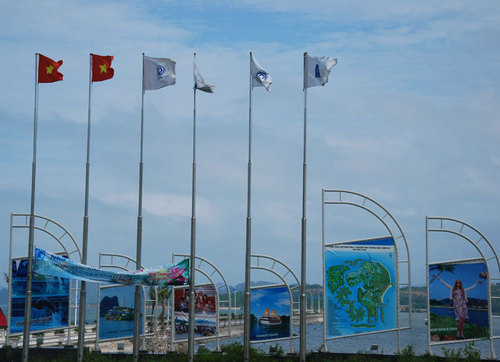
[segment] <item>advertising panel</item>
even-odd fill
[[[250,327],[250,341],[261,341],[271,339],[286,338],[290,338],[290,318],[291,314],[290,295],[288,288],[283,286],[273,287],[268,288],[252,289],[250,296],[251,303],[250,310],[251,315],[250,318],[251,322]]]
[[[93,282],[105,282],[122,284],[127,285],[146,285],[150,286],[183,285],[188,284],[189,280],[189,259],[185,259],[175,264],[154,268],[142,269],[135,271],[127,271],[105,270],[88,266],[51,253],[39,248],[35,248],[35,253],[33,263],[33,270],[39,274]]]
[[[488,338],[489,334],[488,301],[488,282],[487,267],[484,262],[472,262],[456,261],[443,264],[429,264],[429,293],[431,342]]]
[[[101,288],[100,292],[99,332],[99,340],[133,337],[135,286],[119,286],[117,287]],[[140,334],[142,334],[142,312],[141,313],[140,330]],[[142,311],[142,297],[141,299],[141,310]]]
[[[205,286],[195,286],[195,337],[208,336],[214,336],[216,333],[216,292],[214,286],[209,285]],[[174,292],[174,307],[175,329],[175,336],[177,340],[188,338],[189,316],[189,288],[177,288]]]
[[[33,273],[32,286],[32,310],[30,330],[37,331],[55,328],[63,328],[68,326],[69,308],[69,280],[64,278],[49,276],[45,276]],[[21,260],[12,260],[12,287],[11,310],[11,324],[10,333],[22,333],[24,328],[24,316],[27,279],[28,259]]]
[[[325,283],[327,338],[343,336],[397,328],[396,267],[397,262],[395,252],[394,241],[391,237],[345,243],[325,246]]]

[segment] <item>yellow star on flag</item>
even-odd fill
[[[105,64],[101,64],[103,65],[100,65],[100,72],[103,73],[107,73],[107,68]]]
[[[52,72],[54,68],[52,65],[50,65],[46,67],[46,70],[47,74],[52,74]]]

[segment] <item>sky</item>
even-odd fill
[[[290,299],[287,287],[272,287],[274,288],[253,289],[251,297],[251,313],[255,315],[258,318],[264,315],[266,309],[269,308],[271,314],[273,309],[276,311],[276,315],[290,315]]]
[[[465,293],[469,299],[470,298],[487,299],[488,291],[485,281],[487,281],[479,276],[481,272],[486,272],[486,266],[482,263],[463,263],[461,264],[454,264],[454,268],[453,271],[445,271],[439,275],[444,282],[453,287],[456,281],[459,280],[462,282],[465,289],[473,287]],[[430,293],[432,299],[443,299],[450,298],[451,292],[449,288],[433,277],[439,273],[434,269],[430,271],[430,277],[432,281],[430,284]],[[480,283],[475,283],[480,280]]]
[[[300,278],[304,93],[302,87],[303,53],[338,58],[326,85],[307,90],[307,283],[322,283],[322,189],[352,190],[372,198],[389,211],[404,231],[411,258],[412,284],[425,285],[425,216],[450,216],[464,221],[480,230],[496,249],[500,235],[500,102],[500,46],[500,4],[496,1],[439,1],[401,2],[260,0],[222,1],[21,1],[0,0],[0,53],[3,65],[0,77],[0,227],[1,244],[0,269],[7,272],[11,213],[29,213],[33,154],[34,68],[36,51],[62,63],[63,82],[39,85],[35,213],[58,221],[81,245],[83,228],[88,97],[89,53],[114,56],[114,78],[92,85],[88,264],[97,266],[99,252],[112,252],[136,257],[142,53],[155,57],[167,57],[176,61],[177,84],[144,94],[143,265],[150,266],[170,264],[173,254],[190,252],[193,101],[192,60],[196,51],[199,70],[207,82],[215,85],[215,94],[197,93],[196,221],[197,254],[216,264],[230,285],[244,282],[249,100],[249,51],[272,76],[271,92],[255,87],[252,96],[252,252],[282,259]],[[369,212],[347,206],[329,206],[325,217],[327,242],[387,236],[387,231]],[[434,237],[431,256],[441,260],[477,257],[462,238]],[[13,256],[27,256],[27,234],[15,229]],[[53,251],[57,246],[36,233],[35,244]],[[254,273],[251,280],[276,281],[274,276]]]

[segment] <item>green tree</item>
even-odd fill
[[[430,284],[440,275],[444,272],[451,272],[453,275],[455,271],[455,267],[454,265],[446,264],[439,264],[435,265],[431,265],[430,268],[429,274],[437,272],[436,277],[435,275],[429,283]]]
[[[161,307],[162,309],[160,314],[159,317],[162,322],[164,322],[167,301],[171,295],[172,291],[171,287],[166,286],[162,288],[158,288],[158,293],[157,291],[158,298],[158,302],[161,303]]]

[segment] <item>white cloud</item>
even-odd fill
[[[216,85],[215,94],[198,96],[198,186],[197,217],[200,224],[200,249],[228,275],[229,283],[241,282],[244,248],[248,136],[248,53],[251,49],[273,77],[272,92],[253,92],[253,161],[252,176],[254,252],[266,251],[280,256],[298,273],[300,265],[300,223],[302,175],[302,53],[339,57],[327,86],[310,90],[308,97],[308,274],[313,281],[321,280],[320,254],[321,228],[320,189],[329,187],[352,189],[377,199],[397,218],[403,218],[412,249],[421,252],[424,214],[457,214],[473,224],[485,222],[491,240],[498,239],[497,220],[500,171],[498,105],[500,51],[492,45],[500,32],[499,3],[486,1],[473,7],[466,1],[403,3],[391,1],[364,2],[316,1],[263,1],[178,3],[171,1],[84,2],[60,1],[31,2],[26,0],[3,5],[0,24],[2,64],[16,65],[0,75],[0,126],[2,179],[0,187],[4,192],[0,232],[8,234],[8,213],[28,209],[31,157],[34,51],[63,61],[64,82],[40,86],[37,210],[59,212],[58,217],[81,232],[88,92],[88,52],[114,55],[115,78],[92,86],[91,200],[105,202],[92,208],[92,228],[105,232],[136,215],[140,108],[141,54],[164,56],[177,60],[178,84],[145,95],[145,178],[144,211],[156,217],[148,217],[147,240],[176,240],[178,248],[189,248],[178,241],[188,240],[191,209],[192,56],[195,50],[204,76]],[[126,248],[122,240],[135,240],[135,228],[126,226],[116,234],[105,235],[111,245]],[[358,218],[342,221],[341,227],[360,230]],[[162,252],[148,254],[152,265],[163,264]],[[247,29],[238,22],[243,19],[267,25]],[[27,195],[14,201],[7,194],[13,190]],[[419,261],[412,263],[417,275],[424,275]],[[53,208],[62,200],[69,200],[59,211]],[[151,249],[164,247],[157,241]],[[213,253],[214,246],[226,253]],[[68,219],[77,213],[76,222]]]
[[[145,211],[155,216],[170,218],[176,220],[183,218],[191,218],[191,196],[180,195],[169,193],[145,193],[143,196],[143,207]],[[211,205],[209,201],[204,199],[196,199],[197,218],[205,223],[213,223],[217,218],[216,210]],[[138,198],[138,194],[115,194],[103,197],[103,202],[110,204],[128,207],[137,207]]]

